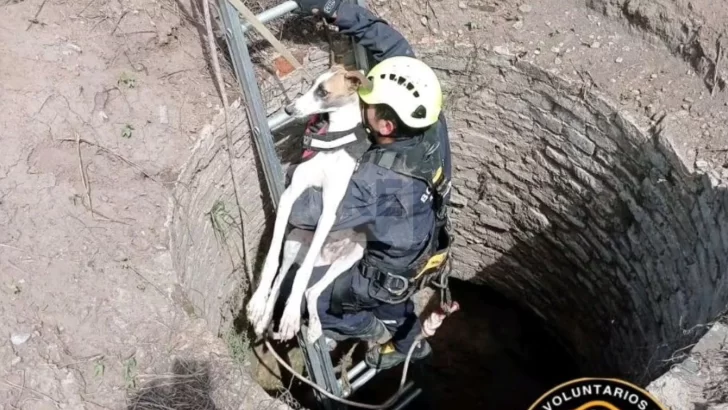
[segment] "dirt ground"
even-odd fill
[[[172,370],[174,358],[185,353],[203,357],[227,357],[225,342],[211,335],[200,320],[187,315],[177,302],[166,229],[169,191],[200,130],[221,107],[206,60],[197,16],[188,0],[0,0],[0,121],[3,130],[0,161],[0,332],[7,340],[0,345],[0,408],[48,409],[61,408],[118,408],[133,399],[130,393],[152,377]],[[599,11],[604,2],[571,0],[523,1],[375,0],[369,7],[407,35],[417,47],[448,41],[475,43],[503,53],[515,54],[572,79],[587,79],[646,123],[661,112],[673,112],[700,127],[695,144],[686,144],[682,155],[689,162],[706,161],[728,175],[727,129],[728,107],[724,79],[712,98],[712,74],[666,48],[668,44]],[[238,97],[237,82],[227,69],[227,90],[231,100]],[[690,7],[695,14],[709,9],[709,1],[697,1]],[[713,26],[725,25],[727,20],[713,19]]]
[[[12,1],[0,4],[0,123],[3,129],[0,166],[0,332],[6,340],[0,344],[0,408],[44,409],[49,408],[117,408],[128,399],[127,388],[140,387],[151,375],[171,371],[172,357],[183,352],[226,354],[225,344],[208,334],[204,324],[189,317],[171,300],[176,276],[171,266],[165,222],[168,206],[168,192],[199,131],[217,111],[219,101],[203,56],[198,30],[185,14],[190,5],[168,1]]]

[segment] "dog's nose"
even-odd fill
[[[292,116],[293,116],[295,111],[294,109],[294,105],[292,104],[285,106],[284,111],[287,115]]]

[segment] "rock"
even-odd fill
[[[617,63],[621,63],[623,62],[623,58],[621,57],[617,57],[619,58],[616,58],[615,62]]]
[[[427,26],[428,22],[428,20],[426,16],[422,16],[424,17],[421,17],[420,21],[422,25]]]
[[[463,35],[464,33],[464,32],[462,29],[458,29],[457,33],[459,34],[457,35]]]
[[[563,62],[562,61],[561,59],[557,57],[554,61],[554,64],[559,65]]]
[[[681,107],[686,110],[689,110],[690,106],[689,104],[685,103],[684,105],[683,103]]]
[[[594,42],[590,45],[590,48],[596,49],[600,48],[601,44],[600,42],[596,41]]]
[[[161,124],[168,124],[169,122],[168,113],[168,109],[166,105],[160,105],[158,109],[159,120]]]
[[[14,366],[20,363],[22,359],[20,358],[22,357],[15,357],[11,362],[11,366]]]
[[[25,343],[30,339],[31,335],[30,333],[15,333],[11,335],[11,343],[14,345],[20,345]]]
[[[705,171],[709,170],[709,164],[707,161],[703,160],[696,160],[694,165],[696,169],[700,170],[701,171]]]
[[[541,53],[541,51],[537,49],[532,52],[536,55],[540,55]]]
[[[461,9],[465,9],[467,8],[467,4],[464,2],[460,2],[459,1],[458,6]]]
[[[527,4],[522,4],[524,5],[519,6],[518,10],[522,13],[525,14],[527,14],[531,12],[532,10],[532,6]]]
[[[694,100],[693,99],[689,97],[685,97],[683,100],[684,102],[692,104],[693,102],[694,104]]]
[[[727,181],[728,181],[728,169],[723,169],[721,172],[721,178]]]
[[[66,47],[80,54],[81,52],[82,54],[82,48],[77,45],[72,43],[68,43],[67,42]]]
[[[524,23],[521,21],[517,21],[517,22],[513,24],[513,28],[517,30],[519,30],[523,28]]]
[[[125,262],[129,260],[127,255],[123,252],[122,251],[117,249],[113,258],[114,261],[117,262]]]
[[[558,53],[560,52],[560,48],[556,47],[552,47],[551,50],[554,53]]]
[[[509,49],[505,46],[497,46],[493,47],[493,49],[494,52],[500,55],[510,55]]]
[[[478,5],[480,6],[476,6],[476,8],[485,12],[492,13],[496,12],[496,7],[492,5]]]

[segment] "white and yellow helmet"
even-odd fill
[[[370,70],[367,77],[372,84],[370,88],[359,87],[359,96],[366,104],[385,104],[391,107],[405,125],[415,129],[428,127],[436,122],[442,109],[443,99],[440,83],[434,71],[425,63],[415,58],[404,56],[398,56],[383,60]]]

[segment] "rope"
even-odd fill
[[[414,350],[425,338],[425,334],[421,333],[416,336],[414,343],[409,348],[405,361],[398,390],[392,397],[382,404],[375,405],[352,401],[338,397],[334,395],[315,383],[301,375],[288,365],[277,353],[273,348],[267,339],[264,340],[265,344],[277,361],[282,366],[298,379],[316,390],[325,396],[331,399],[350,406],[367,409],[378,410],[387,409],[397,401],[404,392],[404,388],[407,378],[409,367]],[[441,305],[446,317],[460,309],[456,301],[453,306],[445,305]],[[345,370],[342,365],[342,374],[345,374]]]

